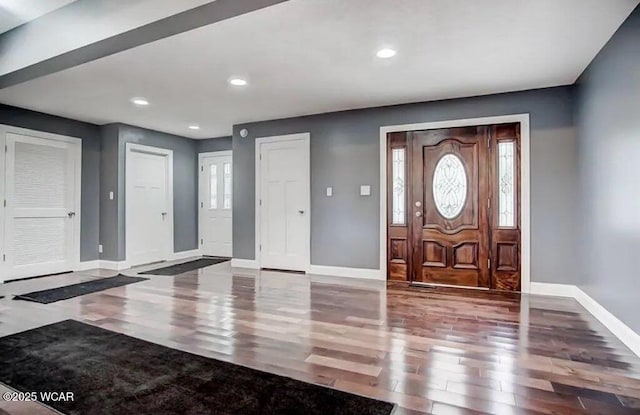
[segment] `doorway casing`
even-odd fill
[[[130,204],[133,181],[131,179],[130,174],[133,170],[133,157],[130,155],[135,152],[161,156],[166,158],[166,180],[167,218],[169,225],[168,240],[165,245],[164,256],[163,260],[171,260],[174,253],[174,210],[173,205],[174,201],[173,194],[173,151],[167,149],[131,143],[126,143],[125,166],[125,234],[125,259],[126,267],[138,265],[132,262],[129,242],[131,239],[131,227],[126,225],[130,222],[132,216]]]
[[[521,132],[521,160],[520,165],[521,213],[521,290],[525,293],[530,292],[530,270],[531,266],[530,249],[530,208],[531,204],[530,195],[530,119],[529,114],[515,114],[509,115],[464,119],[409,124],[380,126],[380,251],[379,279],[386,279],[387,271],[387,171],[387,133],[426,130],[458,127],[477,126],[510,123],[519,123]]]
[[[306,175],[305,180],[307,184],[307,193],[306,197],[307,211],[305,217],[306,234],[304,252],[305,250],[305,271],[311,271],[311,255],[310,251],[311,241],[311,211],[310,188],[311,179],[310,174],[310,133],[293,134],[258,138],[255,141],[255,243],[255,261],[252,268],[261,268],[261,251],[260,247],[262,232],[260,198],[261,200],[261,163],[260,156],[262,144],[298,140],[304,141],[306,162]],[[241,266],[237,261],[231,265]]]
[[[73,271],[81,269],[81,260],[80,256],[81,244],[81,222],[82,214],[81,210],[82,168],[82,140],[78,138],[23,128],[0,124],[0,148],[5,149],[7,135],[11,133],[15,134],[71,144],[74,147],[73,154],[75,164],[74,177],[74,198],[73,202],[75,215],[74,219],[73,242],[71,247],[73,254]],[[5,183],[6,179],[5,153],[0,158],[0,201],[6,200],[6,194]],[[5,242],[5,209],[0,209],[0,251],[0,255],[8,248],[4,246]],[[6,274],[4,262],[0,256],[0,283],[2,283]]]

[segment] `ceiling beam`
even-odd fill
[[[205,26],[278,4],[290,0],[216,0],[205,4],[103,39],[59,54],[53,57],[36,62],[4,74],[0,75],[0,89],[2,89],[80,65],[136,47]],[[20,45],[21,35],[29,33],[30,28],[38,24],[39,19],[52,19],[52,13],[41,18],[16,28],[0,36],[0,52],[4,54],[11,50],[10,46]],[[66,7],[73,7],[74,3]]]

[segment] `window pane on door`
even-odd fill
[[[515,190],[514,186],[515,178],[515,142],[511,141],[502,141],[498,143],[498,171],[499,211],[498,226],[503,227],[515,227]]]
[[[392,149],[392,175],[393,185],[392,189],[393,194],[392,203],[392,224],[405,224],[406,211],[405,204],[405,149],[403,148]]]
[[[217,164],[210,164],[210,176],[209,180],[210,188],[210,209],[217,209],[217,185],[218,181],[217,176]]]
[[[232,188],[231,177],[232,179],[231,163],[223,163],[223,209],[231,209],[232,192]]]

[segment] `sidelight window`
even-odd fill
[[[210,164],[210,176],[209,180],[210,188],[210,209],[217,209],[218,202],[217,201],[217,164]]]
[[[232,189],[231,176],[232,178],[231,163],[223,163],[223,209],[231,209]]]
[[[406,170],[406,164],[405,162],[406,152],[405,148],[397,148],[392,150],[392,190],[393,194],[392,203],[392,224],[405,224],[406,212],[406,199],[405,192],[406,182],[405,178]]]
[[[464,166],[459,157],[450,153],[442,156],[436,165],[433,178],[433,195],[435,204],[438,211],[445,219],[453,219],[461,213],[465,204],[467,195],[467,178]]]
[[[514,184],[515,182],[515,142],[511,141],[500,141],[498,144],[498,174],[499,212],[498,225],[501,227],[515,227],[515,210],[516,196]]]

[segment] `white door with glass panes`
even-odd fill
[[[202,255],[228,257],[232,257],[232,156],[230,151],[200,154],[200,240]]]
[[[4,214],[4,221],[3,250],[4,268],[0,281],[69,271],[73,270],[78,259],[78,244],[76,232],[79,225],[78,201],[76,197],[80,155],[80,141],[61,141],[23,134],[7,132],[4,138],[6,146],[4,180],[6,206]]]

